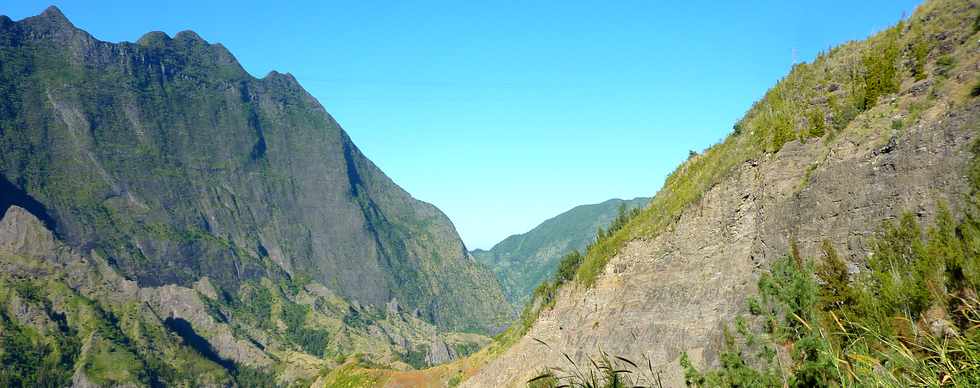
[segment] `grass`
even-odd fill
[[[608,263],[631,240],[654,238],[672,225],[693,204],[697,203],[710,189],[728,177],[739,165],[778,153],[788,142],[821,136],[828,144],[844,137],[888,140],[878,134],[913,127],[923,118],[932,119],[951,89],[952,73],[965,71],[958,64],[974,62],[976,56],[969,47],[978,29],[970,29],[977,11],[968,11],[968,1],[927,1],[912,17],[861,42],[850,42],[820,54],[812,63],[798,64],[737,122],[729,136],[700,155],[692,156],[673,172],[647,208],[629,220],[626,226],[598,241],[586,251],[576,273],[575,285],[593,287]],[[782,300],[771,294],[769,300],[750,303],[750,310],[762,314],[780,306],[765,323],[772,332],[755,335],[745,324],[736,334],[726,335],[728,348],[722,355],[722,369],[701,373],[688,362],[689,384],[709,386],[753,386],[782,386],[794,378],[798,385],[810,386],[831,382],[846,385],[890,385],[913,384],[936,385],[941,382],[968,386],[972,378],[957,375],[972,373],[978,366],[970,324],[959,328],[960,337],[925,336],[915,319],[924,311],[888,316],[874,315],[886,309],[880,304],[866,303],[861,314],[815,311],[802,300]],[[957,284],[953,294],[938,293],[936,285],[947,276],[920,269],[908,276],[933,276],[921,282],[933,288],[923,295],[921,287],[911,287],[903,275],[882,270],[880,280],[860,280],[861,286],[899,299],[883,299],[906,307],[898,311],[911,311],[905,304],[957,300],[963,322],[970,322],[975,302],[959,300],[955,292],[976,292]],[[775,268],[768,287],[789,287],[794,297],[816,300],[820,282],[808,275],[819,267],[794,257],[792,267]],[[763,362],[775,356],[777,347],[789,344],[795,364],[786,370]],[[965,46],[941,53],[931,39],[941,32]],[[902,89],[927,78],[933,83],[925,96],[903,94]],[[980,81],[964,87],[968,98],[980,97]],[[978,258],[960,259],[960,272]],[[905,365],[885,374],[883,365]],[[958,243],[962,246],[980,245],[976,239]],[[848,337],[839,337],[840,327],[848,327]],[[811,164],[803,174],[806,181],[815,165]],[[746,348],[747,336],[757,343]],[[905,281],[895,284],[887,283],[889,278]],[[758,344],[771,339],[769,348]],[[792,281],[783,285],[773,279]],[[961,222],[972,222],[969,214]],[[966,80],[977,76],[968,72]],[[932,230],[948,230],[936,225]],[[866,295],[860,300],[876,300]],[[918,295],[905,294],[917,289]],[[876,317],[862,322],[861,317]]]
[[[627,387],[638,388],[650,387],[663,388],[663,383],[659,371],[655,371],[649,358],[641,365],[627,358],[618,356],[611,356],[600,349],[597,357],[589,357],[587,362],[577,363],[567,354],[563,354],[568,366],[548,368],[540,374],[527,381],[528,386],[534,388],[554,388],[559,387],[582,388],[623,388]]]
[[[700,387],[864,387],[950,386],[971,387],[980,385],[980,192],[980,141],[975,141],[971,150],[974,155],[967,172],[972,189],[958,218],[945,205],[940,204],[933,225],[922,228],[913,214],[905,213],[897,222],[885,221],[873,238],[866,271],[852,275],[831,241],[823,241],[821,258],[802,258],[793,244],[789,255],[775,262],[758,282],[759,295],[747,299],[747,310],[753,315],[747,320],[740,316],[735,321],[735,335],[726,328],[724,349],[720,354],[720,367],[700,371],[684,354],[680,360],[687,386]],[[586,373],[575,372],[571,386],[617,386],[602,363],[592,362]],[[540,378],[561,383],[550,370]],[[607,373],[606,378],[593,385],[594,375],[601,375]],[[638,368],[632,364],[626,371],[631,374]]]
[[[688,387],[889,387],[934,386],[972,387],[980,385],[980,299],[977,292],[980,279],[980,208],[974,208],[958,220],[942,206],[934,224],[924,231],[909,212],[898,223],[886,222],[875,236],[868,271],[852,276],[830,241],[824,242],[822,256],[817,259],[802,258],[795,250],[775,263],[758,281],[759,295],[746,301],[753,316],[736,318],[733,331],[726,329],[719,367],[700,371],[684,353],[680,360]],[[550,368],[527,382],[536,387],[594,387],[657,386],[653,367],[601,352],[597,356],[578,364],[566,354],[567,366]]]
[[[328,387],[345,388],[350,388],[373,387],[380,386],[383,382],[383,375],[371,370],[360,367],[355,362],[351,362],[335,369],[324,377],[324,386]]]
[[[947,210],[941,209],[936,222],[924,234],[912,214],[906,214],[898,224],[886,223],[877,235],[869,270],[848,280],[847,270],[830,242],[825,242],[823,256],[817,262],[792,256],[777,261],[759,283],[762,308],[751,309],[764,324],[757,334],[742,329],[743,342],[729,340],[721,368],[700,372],[683,360],[689,386],[740,386],[752,382],[762,386],[977,386],[980,382],[980,302],[977,298],[977,286],[980,282],[980,251],[977,244],[980,229],[973,212],[957,222]],[[778,365],[773,356],[778,348],[790,349],[790,365]],[[753,352],[753,346],[767,351]]]
[[[98,338],[93,345],[99,351],[91,353],[88,359],[84,360],[86,373],[94,383],[107,385],[139,381],[139,371],[143,366],[141,361],[127,349]]]
[[[663,232],[691,205],[699,201],[708,190],[730,175],[739,164],[778,152],[787,142],[815,137],[834,138],[846,130],[857,116],[880,105],[883,100],[899,91],[902,84],[923,76],[921,72],[932,64],[937,78],[944,78],[957,63],[952,55],[935,57],[936,48],[926,38],[942,31],[954,36],[965,36],[975,33],[965,29],[963,20],[972,18],[971,14],[962,12],[963,1],[932,1],[924,5],[911,18],[881,32],[864,41],[847,43],[820,54],[813,62],[796,64],[790,73],[765,94],[734,126],[731,134],[701,154],[688,159],[669,176],[648,207],[630,221],[628,225],[588,248],[575,280],[586,288],[592,286],[609,261],[631,240],[652,238]],[[899,128],[913,124],[919,118],[923,103],[916,102],[909,120],[888,123]],[[829,116],[829,127],[820,126],[824,116]],[[913,45],[915,50],[902,50]]]

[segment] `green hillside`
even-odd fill
[[[561,257],[575,250],[584,250],[587,245],[594,240],[598,228],[605,228],[617,215],[620,209],[629,210],[643,207],[649,202],[649,198],[637,198],[630,200],[613,199],[597,204],[581,205],[545,221],[528,232],[510,236],[492,247],[489,251],[477,250],[471,252],[480,262],[484,263],[492,269],[500,281],[507,299],[518,308],[526,303],[535,288],[543,281],[551,277],[557,269]]]
[[[846,262],[833,247],[844,242],[825,240],[818,255],[803,256],[787,230],[790,249],[760,275],[757,295],[745,301],[748,314],[731,323],[724,332],[723,350],[714,367],[700,369],[685,355],[681,360],[687,385],[703,387],[976,386],[980,380],[980,332],[978,328],[978,240],[980,148],[975,144],[965,151],[973,161],[961,177],[970,187],[968,195],[950,204],[939,203],[935,218],[926,224],[910,212],[886,221],[865,238],[871,250],[861,263]],[[677,167],[648,206],[589,248],[582,258],[568,263],[570,276],[559,276],[536,291],[536,303],[529,304],[522,317],[523,328],[502,337],[509,342],[534,322],[540,311],[554,305],[559,287],[592,287],[609,262],[630,241],[654,239],[697,205],[708,206],[701,201],[705,192],[723,182],[737,166],[763,164],[790,142],[824,144],[826,157],[844,146],[866,141],[889,153],[891,141],[904,134],[937,128],[948,121],[978,131],[977,113],[980,100],[980,8],[975,1],[937,0],[924,3],[913,16],[864,40],[845,43],[819,55],[813,62],[798,64],[738,121],[727,138]],[[553,369],[534,382],[536,386],[557,385],[609,387],[656,381],[658,375],[641,360],[623,360],[600,352],[591,364],[572,370]],[[812,160],[797,187],[797,193],[810,184],[810,175],[823,161]]]

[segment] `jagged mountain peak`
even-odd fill
[[[41,40],[54,38],[61,44],[74,44],[80,41],[90,40],[93,38],[89,34],[79,29],[55,6],[50,6],[36,16],[28,17],[10,24],[4,23],[6,27],[17,26],[24,29],[29,39]]]
[[[178,284],[188,286],[204,275],[221,289],[233,293],[246,283],[271,278],[303,276],[319,282],[348,299],[379,307],[393,298],[444,328],[486,331],[505,322],[509,313],[493,275],[470,260],[448,217],[402,190],[360,152],[343,130],[291,74],[274,71],[259,80],[249,75],[222,45],[209,43],[193,31],[181,31],[172,38],[161,32],[146,33],[136,44],[97,41],[82,30],[74,30],[60,12],[51,11],[0,29],[0,42],[10,42],[0,58],[12,71],[0,75],[0,83],[19,86],[0,103],[0,125],[24,121],[23,127],[0,128],[0,174],[51,211],[53,223],[74,247],[98,248],[127,277],[147,286]],[[438,276],[427,268],[431,260],[453,276]],[[57,176],[74,176],[65,186]]]
[[[39,19],[43,19],[52,23],[59,24],[74,27],[72,23],[69,20],[57,6],[52,5],[48,7],[37,16]]]

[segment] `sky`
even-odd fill
[[[849,40],[861,39],[892,24],[913,11],[918,1],[892,0],[799,2],[781,1],[526,1],[226,1],[103,1],[18,0],[0,2],[0,12],[16,20],[37,14],[49,5],[56,4],[75,25],[108,42],[134,41],[150,30],[173,34],[188,29],[227,47],[253,76],[262,77],[272,70],[291,73],[342,125],[359,148],[396,182],[417,198],[435,204],[451,218],[468,248],[489,248],[510,234],[523,233],[543,221],[580,204],[654,195],[668,174],[693,150],[700,151],[726,137],[735,121],[789,70],[794,61],[810,61],[821,51]]]

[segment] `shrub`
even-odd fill
[[[773,263],[771,271],[759,279],[760,300],[751,298],[752,310],[767,321],[767,332],[758,338],[737,319],[736,324],[746,344],[761,344],[762,349],[783,345],[791,351],[792,365],[780,366],[762,350],[757,356],[747,352],[726,332],[726,347],[721,356],[721,367],[703,372],[697,371],[685,356],[681,361],[689,386],[758,386],[769,387],[792,386],[975,386],[980,383],[980,302],[976,297],[977,269],[980,252],[976,248],[977,225],[969,215],[959,222],[941,205],[935,223],[924,234],[911,213],[904,214],[897,223],[885,222],[873,240],[869,271],[848,282],[846,265],[829,242],[823,242],[821,262],[814,266],[809,260],[797,260],[791,255]],[[925,320],[927,310],[942,311],[931,315],[948,317],[938,320]]]
[[[864,98],[862,109],[867,110],[874,106],[880,97],[898,91],[899,85],[897,62],[900,52],[897,42],[899,27],[893,27],[884,33],[883,39],[875,44],[864,54],[862,61],[864,72]]]
[[[568,281],[574,278],[576,272],[583,259],[581,254],[578,250],[574,250],[567,254],[561,259],[555,277],[556,281],[560,284]]]
[[[955,65],[955,59],[951,56],[945,55],[938,58],[936,62],[936,67],[935,71],[937,75],[945,77],[949,75],[950,72]]]
[[[814,108],[809,111],[808,116],[808,121],[810,125],[809,136],[814,137],[823,137],[825,133],[825,121],[823,113],[819,108]]]
[[[910,49],[912,57],[911,59],[912,65],[911,73],[916,81],[922,80],[926,78],[927,74],[925,70],[925,66],[928,58],[928,54],[930,50],[930,45],[927,37],[920,32],[918,32],[918,36],[912,44]]]
[[[309,312],[309,307],[302,305],[286,302],[282,308],[282,318],[287,327],[286,334],[287,338],[301,347],[304,352],[314,355],[318,357],[323,357],[328,343],[329,335],[326,330],[310,328],[306,326],[306,318]]]
[[[904,123],[902,119],[892,119],[890,128],[893,130],[900,130],[904,127]]]
[[[855,299],[854,291],[849,283],[849,278],[846,263],[838,255],[832,243],[828,240],[824,240],[821,247],[823,254],[821,262],[817,264],[815,273],[817,277],[822,283],[820,290],[820,304],[826,309],[838,309],[849,306],[853,306]]]
[[[743,126],[742,121],[739,121],[734,124],[732,129],[734,134],[732,135],[737,136],[741,134],[743,130]]]

